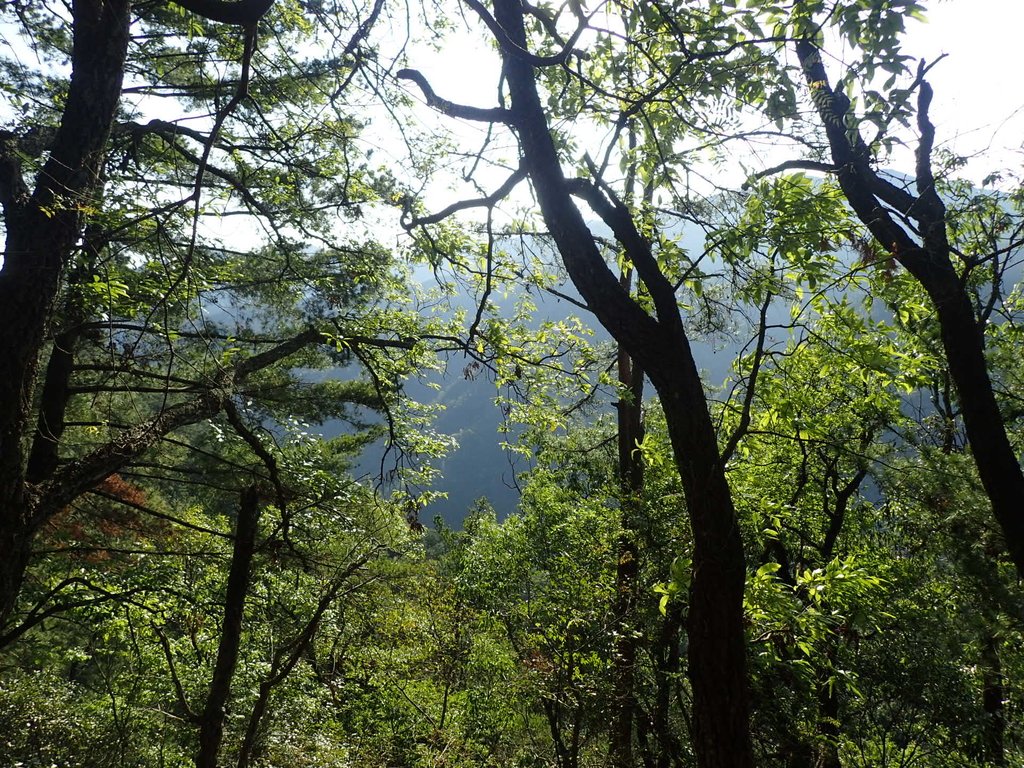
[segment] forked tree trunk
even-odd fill
[[[49,152],[48,160],[37,176],[37,187],[30,192],[23,178],[14,139],[7,136],[0,146],[0,195],[6,231],[4,262],[0,275],[0,346],[4,351],[3,371],[0,375],[0,628],[8,623],[21,588],[33,536],[42,522],[35,515],[35,489],[26,486],[26,452],[32,427],[32,414],[37,372],[50,313],[59,289],[62,273],[80,237],[84,215],[100,192],[100,172],[121,89],[129,36],[130,4],[125,0],[76,0],[73,7],[72,73],[61,122]]]
[[[795,46],[829,143],[837,179],[850,206],[878,243],[922,285],[934,305],[949,371],[955,385],[966,432],[977,470],[1005,539],[1007,549],[1020,574],[1024,574],[1024,473],[1008,436],[991,381],[984,351],[984,334],[962,277],[956,271],[947,234],[947,212],[936,188],[931,161],[935,132],[928,115],[933,90],[919,72],[917,116],[920,139],[916,152],[915,195],[894,185],[877,173],[871,165],[871,152],[858,131],[847,124],[850,101],[842,94],[832,90],[817,46],[805,39]],[[890,209],[915,222],[917,233],[912,234],[889,213]]]
[[[657,311],[657,320],[633,301],[606,264],[594,238],[570,196],[570,185],[563,173],[536,86],[534,66],[528,56],[522,0],[494,0],[495,20],[508,39],[500,42],[511,99],[510,122],[519,136],[524,160],[547,227],[576,288],[602,324],[651,380],[660,396],[693,530],[693,571],[688,620],[690,681],[692,686],[695,748],[701,768],[747,768],[753,765],[742,602],[745,579],[745,559],[735,513],[704,391],[681,319],[673,287],[658,267],[627,211],[587,181],[573,186],[610,226],[633,263]]]
[[[150,443],[136,435],[95,458],[105,469],[80,472],[73,483],[53,482],[59,435],[42,436],[52,444],[30,447],[37,396],[37,377],[51,315],[66,268],[80,242],[87,213],[100,207],[103,165],[121,93],[130,34],[131,0],[73,0],[70,6],[72,33],[71,80],[63,103],[60,124],[48,149],[47,159],[34,178],[35,188],[30,190],[22,170],[17,135],[0,130],[0,195],[6,239],[0,278],[0,349],[4,349],[0,372],[0,629],[9,626],[23,582],[34,536],[47,519],[70,501],[66,492],[75,485],[78,494],[116,470]],[[180,5],[211,20],[245,27],[247,39],[274,0],[174,0]],[[44,426],[55,421],[60,404],[47,399],[40,408]]]

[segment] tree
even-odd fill
[[[1022,225],[1006,205],[999,230],[989,230],[983,239],[970,236],[949,180],[956,167],[937,162],[936,132],[928,114],[934,93],[926,78],[932,66],[921,60],[912,79],[900,39],[907,17],[921,17],[924,8],[915,3],[857,2],[827,13],[820,2],[800,2],[785,18],[773,3],[755,3],[757,13],[742,17],[754,36],[766,29],[784,32],[799,60],[799,73],[790,73],[780,55],[774,83],[779,99],[760,99],[768,118],[799,133],[808,122],[798,110],[805,103],[819,119],[803,143],[816,151],[755,175],[760,176],[798,168],[831,174],[869,237],[864,241],[865,261],[876,265],[899,264],[922,286],[932,307],[971,451],[1011,557],[1021,571],[1024,567],[1024,518],[1019,500],[1024,496],[1024,474],[1005,426],[1003,413],[986,358],[985,328],[999,313],[1004,301],[1003,279],[1009,257],[1020,249]],[[857,56],[834,85],[823,61],[825,28],[855,49]],[[916,146],[913,173],[903,176],[883,169],[892,149],[916,117],[916,135],[905,138]],[[884,71],[889,76],[880,90],[873,79]],[[806,95],[798,100],[801,81]],[[832,162],[820,161],[826,152]],[[866,139],[869,127],[876,132]]]
[[[570,42],[550,58],[531,53],[525,22],[526,8],[514,0],[496,1],[493,15],[477,2],[469,5],[491,30],[502,54],[510,104],[498,109],[467,108],[439,98],[420,73],[408,69],[398,74],[418,83],[431,105],[450,115],[504,124],[517,135],[522,168],[513,181],[525,174],[530,179],[545,225],[568,273],[585,304],[655,386],[664,410],[694,536],[693,569],[688,619],[690,675],[693,690],[695,739],[700,766],[751,765],[742,598],[746,570],[743,547],[716,435],[676,296],[676,288],[629,210],[614,193],[596,168],[591,167],[591,178],[567,179],[536,83],[538,68],[557,66],[573,55]],[[576,195],[608,226],[648,297],[646,306],[631,296],[611,270],[599,244],[571,196]],[[555,21],[542,10],[535,14],[544,33],[555,28]],[[587,26],[581,10],[577,10],[578,34]]]
[[[958,393],[961,413],[979,473],[1017,569],[1024,572],[1024,519],[1019,500],[1024,497],[1024,476],[1006,431],[985,358],[984,326],[1000,293],[997,286],[991,293],[992,302],[976,308],[966,286],[972,272],[988,268],[998,275],[1002,256],[1020,247],[1019,228],[992,244],[994,251],[963,254],[959,272],[953,261],[962,252],[950,238],[950,220],[942,195],[942,179],[936,179],[932,156],[936,133],[927,113],[933,96],[923,61],[911,89],[918,91],[917,116],[919,132],[914,193],[893,184],[871,167],[871,148],[847,122],[850,106],[831,89],[817,46],[807,39],[797,43],[797,51],[825,129],[839,183],[854,210],[880,246],[920,282],[934,306],[951,377]],[[887,207],[912,220],[919,235],[912,234],[888,212]]]
[[[374,243],[360,223],[361,208],[391,181],[368,166],[351,144],[359,126],[347,114],[342,96],[358,72],[367,35],[383,7],[378,3],[359,19],[320,8],[309,18],[290,4],[215,1],[133,7],[126,2],[5,10],[12,28],[45,65],[37,71],[14,65],[5,69],[5,88],[15,95],[22,116],[3,136],[0,164],[6,247],[0,281],[6,371],[0,391],[0,621],[9,628],[36,535],[62,509],[184,428],[218,417],[226,428],[242,434],[282,494],[259,422],[305,411],[311,418],[352,417],[361,404],[377,408],[396,391],[396,377],[413,351],[414,322],[386,308],[392,289],[391,254]],[[318,387],[285,372],[290,365],[344,365],[351,361],[374,367],[375,394],[329,383]],[[341,41],[331,57],[317,60],[293,53],[296,41],[312,37]],[[264,235],[239,237],[217,226],[234,216]],[[272,34],[256,35],[263,18],[272,19]]]

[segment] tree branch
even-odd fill
[[[654,302],[658,320],[668,326],[681,324],[674,288],[659,267],[648,242],[640,233],[627,207],[607,188],[602,189],[596,184],[585,179],[578,178],[566,181],[570,192],[585,201],[612,230],[617,240],[621,244]]]
[[[190,400],[170,406],[148,421],[127,430],[105,445],[56,471],[47,482],[37,487],[30,518],[33,527],[39,527],[55,512],[141,454],[170,432],[180,427],[209,418],[218,413],[236,388],[251,374],[268,367],[321,338],[321,332],[315,328],[310,328],[271,349],[243,360],[231,368],[224,370],[205,392]]]
[[[259,458],[266,468],[275,491],[276,501],[283,518],[287,519],[287,507],[286,496],[275,457],[262,443],[255,433],[245,424],[231,399],[225,401],[224,406],[225,414],[229,422],[236,432]]]
[[[396,72],[396,79],[412,81],[419,87],[430,107],[446,115],[470,121],[510,124],[512,119],[509,111],[503,108],[479,108],[455,103],[442,98],[437,95],[424,76],[417,70],[405,68]]]
[[[576,29],[558,53],[546,56],[539,56],[531,53],[525,48],[519,45],[511,39],[506,31],[478,0],[463,0],[478,16],[482,20],[492,33],[502,49],[515,58],[539,68],[564,64],[575,53],[581,56],[581,51],[576,51],[573,47],[582,33],[587,27],[588,19],[580,12],[577,16],[578,25]],[[540,19],[542,24],[547,28],[549,24]],[[536,17],[537,13],[530,13]]]
[[[193,724],[199,724],[200,718],[189,706],[184,688],[178,675],[169,641],[162,629],[153,621],[152,627],[157,636],[167,662],[168,668],[179,704],[186,719]]]
[[[767,326],[767,314],[772,297],[771,292],[767,292],[760,310],[758,335],[752,363],[751,371],[745,391],[739,423],[731,435],[721,455],[723,465],[729,461],[750,425],[752,404],[756,391],[756,385],[764,355]]]
[[[422,217],[413,219],[402,225],[408,230],[414,227],[438,223],[459,211],[481,207],[491,208],[498,202],[507,196],[517,184],[527,177],[525,166],[521,164],[519,168],[493,193],[485,197],[460,201],[452,204],[437,213]]]
[[[146,589],[141,587],[115,593],[101,588],[80,577],[72,577],[62,581],[44,595],[29,612],[25,619],[17,626],[0,636],[0,648],[5,648],[34,627],[51,617],[75,608],[84,607],[111,600],[127,598]],[[42,611],[43,606],[65,588],[76,584],[99,593],[97,597],[85,598],[57,604]]]
[[[272,7],[274,0],[239,0],[235,2],[228,2],[224,0],[171,0],[176,4],[209,20],[237,26],[251,26],[257,23]]]
[[[823,173],[835,173],[839,168],[833,164],[819,162],[807,160],[788,160],[777,165],[752,174],[742,186],[743,189],[747,189],[751,186],[752,182],[788,170],[804,170],[815,171]]]

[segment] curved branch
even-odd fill
[[[236,432],[265,465],[275,492],[277,505],[284,519],[287,517],[287,503],[285,490],[281,480],[277,462],[275,457],[263,444],[258,437],[244,422],[233,402],[226,400],[224,404],[224,411],[228,421]]]
[[[396,73],[396,78],[412,81],[419,87],[430,107],[446,115],[470,121],[511,124],[511,113],[503,108],[480,108],[454,103],[438,96],[422,73],[417,70],[407,68],[400,70]]]
[[[839,170],[836,165],[814,161],[804,160],[789,160],[774,166],[752,174],[742,186],[744,190],[749,189],[752,182],[788,170],[803,170],[814,171],[824,173],[833,173]]]
[[[756,391],[757,381],[764,357],[767,328],[767,313],[773,296],[769,290],[760,309],[759,327],[754,355],[742,406],[740,420],[736,428],[731,435],[721,455],[723,465],[727,464],[750,425],[752,405]]]
[[[460,201],[452,204],[437,213],[422,217],[413,219],[403,225],[407,230],[417,226],[436,224],[459,211],[474,208],[485,207],[489,209],[509,194],[527,175],[525,165],[521,164],[519,168],[493,193],[485,197]]]
[[[582,12],[578,13],[578,24],[576,29],[558,53],[545,56],[539,56],[531,53],[524,47],[512,40],[506,31],[478,0],[464,0],[465,4],[471,8],[485,24],[495,37],[502,49],[515,58],[539,68],[564,64],[574,54],[581,55],[580,51],[576,51],[573,47],[583,32],[587,27],[588,19]],[[545,27],[551,26],[542,19],[539,19]],[[532,15],[537,16],[534,9],[529,9]]]

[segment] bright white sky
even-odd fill
[[[977,183],[989,173],[1003,168],[1018,173],[1024,170],[1024,87],[1020,78],[1024,27],[1024,0],[933,0],[928,5],[928,24],[910,21],[905,49],[908,54],[934,61],[940,54],[949,54],[932,72],[929,78],[935,90],[932,117],[937,129],[937,140],[965,156],[980,152],[987,154],[968,165],[965,175]]]

